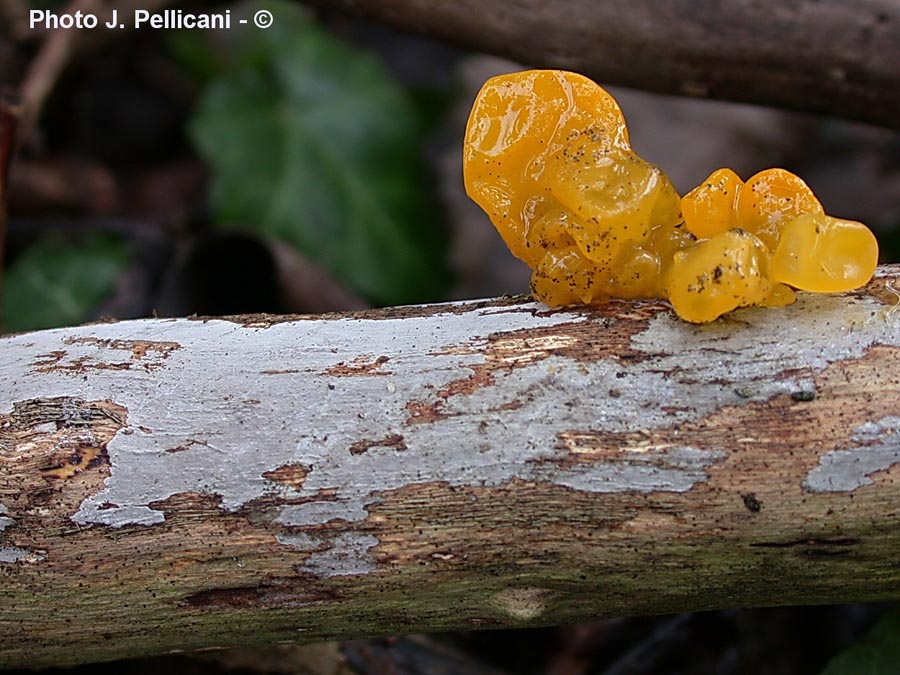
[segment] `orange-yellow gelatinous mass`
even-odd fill
[[[743,182],[735,172],[726,167],[715,171],[702,183],[682,198],[681,205],[685,226],[692,234],[701,239],[707,239],[737,227],[736,204]]]
[[[796,217],[808,214],[823,214],[824,210],[808,185],[799,177],[783,169],[774,168],[762,171],[751,177],[743,187],[737,201],[737,215],[740,226],[759,237],[773,252],[777,245],[781,230]]]
[[[676,253],[668,279],[666,289],[668,297],[678,315],[691,322],[708,322],[735,308],[764,303],[773,288],[769,276],[770,253],[759,238],[741,229],[735,228]]]
[[[874,236],[861,224],[828,217],[808,186],[798,177],[783,169],[768,169],[744,182],[730,169],[720,169],[681,199],[663,172],[634,153],[623,116],[615,100],[598,85],[580,75],[566,71],[532,70],[491,78],[477,96],[467,126],[464,150],[464,176],[467,193],[484,209],[514,255],[532,267],[532,289],[536,299],[553,306],[600,302],[613,298],[666,298],[681,318],[694,322],[708,322],[735,308],[749,305],[782,306],[795,301],[792,288],[826,292],[846,290],[866,284],[874,272],[878,251]]]
[[[817,292],[839,292],[857,288],[868,282],[877,263],[878,247],[873,233],[864,225],[858,222],[838,219],[819,213],[797,217],[785,226],[773,257],[771,274],[773,279],[803,290]]]

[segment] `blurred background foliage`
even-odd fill
[[[900,667],[900,611],[895,610],[876,624],[858,643],[842,652],[827,665],[822,675],[887,675],[897,672]]]
[[[466,198],[462,187],[460,145],[469,106],[484,79],[522,66],[350,18],[337,11],[312,10],[294,2],[267,3],[276,20],[268,31],[240,27],[218,32],[140,31],[115,40],[101,31],[91,32],[58,77],[51,73],[49,92],[39,119],[22,122],[5,196],[8,205],[2,273],[2,332],[12,333],[104,318],[269,312],[320,312],[527,292],[528,270],[509,254],[482,212]],[[900,673],[900,622],[882,605],[737,611],[622,620],[553,629],[372,641],[246,654],[234,652],[214,661],[175,657],[127,665],[137,672],[484,673],[817,673],[835,673]],[[831,214],[865,221],[879,234],[883,263],[900,261],[900,136],[893,132],[832,120],[740,105],[671,98],[614,88],[626,114],[637,151],[663,168],[684,192],[720,166],[731,166],[745,177],[767,166],[784,166],[805,177]],[[0,0],[0,82],[9,93],[49,75],[36,65],[45,35],[23,29],[14,13],[26,0]],[[242,16],[248,6],[204,5]],[[32,5],[63,7],[58,0]],[[864,641],[840,654],[863,634]]]
[[[74,244],[52,233],[36,241],[22,252],[6,272],[3,287],[3,302],[6,330],[12,332],[72,325],[80,322],[113,291],[119,276],[127,265],[128,253],[120,239],[101,233],[90,232]]]
[[[3,323],[8,332],[73,324],[105,314],[137,317],[155,309],[160,314],[315,311],[438,301],[451,297],[447,231],[423,148],[453,100],[449,89],[400,81],[374,52],[336,36],[299,4],[280,2],[264,4],[278,19],[268,31],[243,27],[221,32],[169,31],[131,46],[132,63],[93,62],[59,83],[32,138],[26,140],[27,167],[13,172]],[[116,284],[129,266],[156,277],[140,285],[150,296],[142,298]],[[130,199],[173,201],[166,188],[180,183],[179,203],[157,203],[142,211]],[[83,228],[90,215],[105,243]],[[144,235],[135,243],[128,220]],[[147,234],[153,260],[147,260]]]
[[[190,124],[191,140],[212,171],[211,204],[214,220],[223,226],[250,229],[293,245],[360,294],[378,304],[390,305],[440,299],[447,293],[443,235],[435,224],[434,205],[420,152],[427,120],[412,98],[371,54],[349,47],[312,23],[296,4],[280,3],[265,5],[279,18],[270,30],[249,32],[221,59],[204,90]]]

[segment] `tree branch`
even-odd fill
[[[835,296],[804,296],[790,308],[743,310],[705,327],[685,324],[660,303],[614,303],[600,308],[557,311],[514,299],[303,317],[142,320],[39,332],[0,339],[0,574],[0,666],[57,665],[212,646],[488,627],[565,623],[595,617],[747,606],[886,600],[900,598],[900,520],[900,312],[895,312],[900,266],[890,266],[861,292]]]
[[[651,91],[747,102],[838,116],[893,128],[900,128],[900,59],[895,58],[900,37],[900,4],[889,0],[834,0],[779,3],[768,0],[749,0],[744,2],[623,0],[560,0],[548,3],[528,0],[487,4],[478,0],[313,0],[313,4],[338,7],[484,52],[507,56],[530,66],[564,68],[581,72],[601,82]]]

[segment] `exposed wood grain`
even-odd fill
[[[561,623],[596,617],[729,607],[898,599],[900,591],[900,311],[895,311],[900,267],[884,267],[866,290],[839,296],[809,296],[782,310],[743,310],[705,327],[682,323],[661,303],[614,303],[600,308],[553,311],[521,299],[377,310],[345,315],[130,321],[0,338],[0,665],[67,664],[200,647],[470,628]]]
[[[892,0],[799,0],[787,3],[770,0],[715,1],[711,0],[607,0],[598,3],[591,0],[516,0],[490,3],[472,0],[315,0],[312,4],[345,9],[481,51],[506,56],[533,67],[550,67],[576,70],[605,84],[618,84],[644,90],[747,102],[832,115],[900,129],[900,4]]]

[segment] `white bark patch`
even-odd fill
[[[314,550],[304,564],[305,570],[322,577],[329,577],[356,574],[367,574],[377,570],[376,562],[369,551],[379,543],[378,539],[371,535],[363,534],[345,533],[329,539],[327,550]],[[279,542],[300,549],[320,549],[322,542],[300,533],[276,536]]]
[[[862,486],[872,484],[870,474],[887,469],[900,462],[900,416],[886,416],[875,422],[868,422],[856,428],[851,439],[859,445],[848,449],[832,451],[821,457],[818,465],[812,469],[802,484],[805,490],[812,492],[850,492]]]
[[[16,521],[12,518],[7,516],[9,512],[6,506],[0,503],[0,533],[8,527],[15,524]]]
[[[23,562],[30,563],[41,562],[46,560],[46,555],[30,551],[26,549],[14,546],[0,547],[0,564],[11,564]]]
[[[716,461],[728,456],[724,451],[709,451],[686,446],[666,448],[663,452],[644,453],[630,456],[625,462],[612,464],[596,463],[579,465],[575,468],[557,472],[549,478],[554,482],[577,490],[589,492],[619,492],[632,491],[645,493],[659,491],[687,492],[698,482],[706,481],[705,469]],[[539,470],[533,478],[542,478]]]
[[[399,319],[313,318],[251,328],[227,321],[142,321],[48,331],[1,340],[2,411],[17,401],[60,394],[90,400],[110,399],[128,410],[128,425],[107,445],[111,474],[101,492],[86,499],[72,519],[79,524],[115,527],[161,523],[165,515],[149,505],[185,491],[220,496],[222,508],[233,512],[266,495],[304,500],[269,513],[271,525],[280,529],[280,541],[302,553],[308,571],[325,576],[366,573],[375,568],[369,550],[378,543],[376,537],[333,526],[362,521],[386,492],[421,483],[439,482],[457,486],[496,486],[514,479],[545,481],[584,492],[686,491],[707,478],[705,469],[725,456],[725,450],[672,445],[608,460],[587,455],[578,463],[559,466],[573,452],[559,441],[570,432],[631,432],[664,428],[701,418],[719,408],[810,388],[816,374],[836,360],[860,357],[873,343],[900,345],[896,319],[890,321],[873,298],[804,297],[789,310],[745,310],[706,327],[687,324],[666,313],[656,315],[630,345],[642,358],[622,361],[615,355],[586,362],[549,351],[541,358],[513,359],[490,371],[490,379],[448,394],[447,386],[477,374],[491,359],[492,335],[589,321],[601,336],[609,319],[583,312],[537,313],[541,305],[494,307]],[[124,350],[106,353],[126,339],[140,342],[144,354],[154,354],[153,368],[105,368],[107,358],[119,364]],[[311,467],[301,482],[292,486],[264,477],[286,464]],[[71,368],[34,370],[35,354],[48,354]],[[409,403],[439,410],[439,415],[411,420]],[[786,369],[800,370],[801,376],[781,377]],[[330,521],[329,535],[314,531]]]
[[[22,562],[39,562],[46,559],[45,555],[36,553],[17,546],[0,546],[0,564],[12,564]],[[4,505],[0,504],[0,516],[0,534],[8,527],[15,525],[16,520],[4,514],[9,514],[8,508]]]
[[[0,547],[0,563],[15,563],[24,558],[30,553],[26,550],[18,547]]]
[[[834,362],[863,357],[866,351],[874,345],[900,346],[900,316],[888,316],[879,302],[867,296],[860,298],[798,293],[798,303],[784,310],[748,309],[738,310],[711,324],[694,325],[679,321],[672,314],[660,314],[652,319],[650,329],[634,337],[633,347],[657,355],[652,368],[678,372],[675,389],[683,393],[677,382],[688,382],[694,389],[689,401],[696,402],[696,388],[702,388],[718,404],[739,404],[744,400],[766,400],[775,395],[814,390],[814,376]],[[782,373],[799,370],[804,375],[783,377]]]

